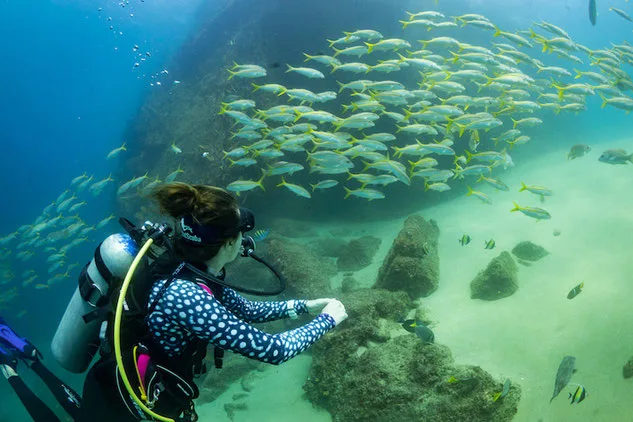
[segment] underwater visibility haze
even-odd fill
[[[347,307],[349,318],[303,354],[278,368],[229,355],[225,367],[202,378],[197,408],[201,421],[630,421],[633,417],[633,314],[630,310],[633,154],[633,2],[626,0],[338,0],[233,0],[5,1],[0,5],[3,63],[0,67],[3,139],[0,169],[4,197],[0,223],[0,317],[37,346],[51,370],[80,393],[85,374],[72,374],[56,363],[49,346],[83,268],[105,237],[121,231],[119,216],[141,225],[146,220],[166,222],[147,196],[157,187],[174,181],[219,186],[235,194],[256,216],[254,243],[288,280],[282,299],[336,297]],[[0,380],[0,421],[27,421],[31,418],[3,376]],[[228,278],[254,286],[268,282],[270,274],[242,260],[228,267]],[[69,420],[37,377],[24,370],[24,381],[64,420]],[[264,325],[265,332],[283,332],[294,326],[287,322]]]

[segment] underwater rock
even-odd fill
[[[343,254],[345,250],[348,246],[348,242],[340,238],[336,237],[325,237],[317,239],[311,243],[316,252],[323,256],[337,258]]]
[[[342,281],[342,285],[341,289],[343,293],[347,293],[356,290],[360,288],[359,284],[360,284],[358,280],[355,278],[350,276],[346,276]]]
[[[249,396],[249,394],[247,393],[234,393],[232,397],[232,401],[233,399],[234,401],[243,399]]]
[[[626,379],[633,377],[633,356],[629,358],[629,360],[624,364],[623,369],[623,377]]]
[[[213,353],[207,353],[206,364],[208,369],[207,374],[200,388],[200,396],[197,402],[201,404],[213,402],[234,383],[241,379],[243,379],[259,367],[263,367],[265,364],[257,361],[245,358],[241,356],[230,353],[226,353],[223,361],[223,366],[221,370],[215,370],[213,359]]]
[[[405,291],[412,299],[428,296],[437,289],[439,281],[439,265],[438,246],[439,228],[434,220],[426,221],[423,217],[415,215],[407,218],[403,227],[394,241],[379,271],[374,288],[382,288],[393,291]]]
[[[373,258],[377,252],[382,241],[381,239],[373,236],[364,236],[358,239],[351,240],[345,249],[339,257],[337,261],[337,267],[339,271],[356,271],[366,267],[371,264]]]
[[[254,383],[257,378],[257,375],[252,372],[250,372],[241,378],[240,383],[240,384],[242,388],[245,392],[252,392],[254,388]]]
[[[516,413],[521,391],[518,385],[513,384],[504,399],[493,402],[494,395],[501,390],[503,382],[495,379],[477,366],[455,366],[450,350],[442,344],[426,344],[413,334],[405,333],[397,321],[398,316],[414,307],[407,293],[374,289],[365,289],[343,295],[340,299],[346,306],[352,324],[344,324],[324,337],[312,347],[313,362],[304,389],[310,401],[330,411],[333,421],[346,422],[366,421],[381,422],[421,421],[446,422],[452,421],[497,422],[510,421]],[[379,328],[386,324],[391,324],[391,331]],[[447,382],[453,376],[457,382]]]
[[[314,224],[310,222],[290,219],[288,218],[279,218],[274,220],[271,227],[272,232],[288,238],[300,238],[314,236],[317,234],[314,228]]]
[[[530,261],[534,262],[539,260],[550,254],[544,248],[529,241],[523,241],[516,245],[512,250],[512,252],[516,257],[526,261]]]
[[[492,259],[485,270],[480,271],[470,285],[471,289],[471,299],[496,300],[512,295],[518,288],[518,268],[509,252],[503,251],[500,255]]]
[[[333,260],[321,258],[309,245],[297,243],[289,240],[278,238],[273,238],[268,243],[268,256],[275,267],[283,274],[287,281],[286,292],[290,297],[310,299],[329,296],[333,293],[329,279],[337,273]]]
[[[227,403],[225,404],[224,405],[224,409],[226,413],[229,420],[233,421],[235,416],[235,412],[239,410],[244,411],[248,409],[248,407],[246,403]]]

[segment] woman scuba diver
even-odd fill
[[[281,364],[305,350],[326,333],[348,317],[343,304],[335,299],[297,300],[270,302],[248,300],[223,283],[225,265],[236,259],[242,247],[243,233],[253,228],[254,220],[249,211],[239,207],[235,198],[223,189],[209,186],[172,183],[157,188],[152,195],[162,212],[176,219],[175,231],[170,238],[172,257],[161,264],[161,256],[156,259],[156,266],[144,302],[144,311],[133,338],[121,328],[121,343],[125,344],[123,355],[119,362],[125,362],[123,370],[114,355],[101,347],[101,358],[89,371],[84,385],[82,405],[76,420],[80,422],[156,420],[175,421],[197,421],[193,401],[199,395],[193,377],[201,374],[207,345],[214,345],[216,351],[229,350],[259,361],[274,364]],[[316,314],[315,319],[298,328],[278,334],[268,334],[250,324],[295,317],[304,313]],[[221,365],[221,353],[216,353],[216,366]],[[112,322],[111,317],[106,337],[111,337]],[[129,389],[130,380],[136,385]]]

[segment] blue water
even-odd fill
[[[0,211],[0,237],[7,235],[23,225],[32,224],[46,206],[68,188],[71,179],[87,171],[97,182],[112,173],[127,178],[137,175],[136,169],[127,168],[124,157],[106,161],[106,154],[124,143],[129,129],[143,103],[157,90],[170,89],[175,81],[197,75],[190,67],[198,57],[189,50],[176,61],[183,45],[196,39],[205,16],[200,16],[200,10],[211,13],[230,1],[174,0],[131,0],[122,7],[118,1],[69,1],[4,0],[0,4],[0,52],[0,122],[2,145],[0,165],[3,199]],[[448,16],[470,13],[483,14],[506,31],[525,30],[537,21],[545,20],[566,30],[576,42],[598,49],[632,39],[632,24],[607,9],[614,6],[633,11],[625,1],[598,1],[598,25],[590,26],[586,0],[440,0],[437,6],[434,1],[324,1],[319,5],[341,11],[325,21],[314,15],[310,1],[254,0],[251,7],[236,11],[215,25],[216,37],[200,55],[222,53],[222,49],[245,22],[242,17],[264,15],[261,32],[276,53],[270,59],[285,66],[274,72],[296,86],[305,81],[298,76],[283,76],[286,62],[296,65],[303,60],[302,52],[313,53],[327,48],[326,38],[336,38],[345,30],[372,28],[396,38],[404,34],[397,20],[407,18],[403,11],[439,10]],[[46,275],[46,255],[40,254],[26,262],[10,261],[19,295],[0,313],[21,332],[29,335],[48,357],[48,343],[67,299],[75,287],[76,273],[52,291],[20,288],[21,273],[32,268]],[[588,100],[588,111],[577,116],[569,114],[549,115],[540,130],[544,137],[568,143],[571,138],[604,143],[630,134],[632,117],[611,107],[602,109],[598,97]],[[81,211],[82,218],[92,224],[117,211],[116,183],[109,186],[97,197],[85,193],[89,205]],[[90,259],[93,249],[104,236],[116,229],[114,221],[102,230],[91,234],[88,242],[73,250],[69,263],[78,262],[80,268]],[[485,44],[491,35],[475,29],[465,29],[471,44]],[[534,157],[554,145],[531,146],[524,158]],[[309,30],[302,27],[302,19],[310,20]],[[37,309],[49,306],[52,316]],[[9,392],[0,380],[1,395]],[[19,420],[29,420],[18,409]],[[585,63],[580,70],[594,70]],[[12,407],[18,406],[17,400],[9,399]],[[81,385],[81,379],[75,378],[76,387]]]

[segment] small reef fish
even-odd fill
[[[551,219],[551,215],[545,210],[541,208],[535,207],[524,207],[517,205],[519,204],[514,203],[514,208],[510,210],[511,212],[520,211],[525,215],[538,220]]]
[[[102,228],[110,222],[110,221],[116,217],[114,216],[116,215],[112,214],[111,215],[105,218],[98,222],[95,226],[96,229],[100,229]]]
[[[570,404],[579,403],[589,396],[584,386],[580,385],[578,385],[574,393],[569,393],[568,399],[572,399]]]
[[[361,198],[367,199],[370,201],[376,199],[382,199],[386,197],[382,192],[372,189],[366,189],[364,188],[353,190],[344,187],[346,194],[344,198],[345,200],[350,196],[355,196]]]
[[[121,147],[115,149],[109,152],[106,157],[107,160],[114,158],[119,155],[122,151],[126,151],[127,150],[125,147],[126,143],[123,143]]]
[[[431,329],[426,326],[423,322],[414,319],[405,320],[402,324],[402,327],[409,332],[413,333],[425,343],[434,343],[434,334]]]
[[[117,195],[121,195],[130,189],[132,189],[136,187],[142,183],[142,182],[148,178],[147,173],[145,175],[134,178],[128,181],[121,185],[117,191]]]
[[[180,149],[175,143],[175,141],[174,140],[170,146],[171,151],[175,153],[175,154],[179,154],[182,153],[181,147]]]
[[[165,183],[173,183],[178,175],[179,174],[185,172],[179,166],[178,168],[169,174],[165,177]]]
[[[580,292],[581,294],[582,289],[584,286],[584,282],[579,284],[569,291],[568,295],[567,296],[568,299],[572,299],[576,297]]]
[[[582,144],[577,144],[573,146],[572,146],[570,150],[567,155],[567,160],[571,160],[582,157],[592,150],[591,149],[588,145]]]
[[[490,240],[485,242],[485,249],[490,250],[494,249],[496,245],[496,243],[494,239],[490,239]]]
[[[71,186],[73,186],[77,184],[88,177],[87,174],[87,172],[85,172],[81,175],[76,177],[71,180]]]
[[[633,163],[633,154],[628,154],[625,150],[621,149],[612,149],[604,151],[600,157],[599,156],[599,161],[604,163],[616,165],[622,164],[627,165],[625,164]]]
[[[542,197],[547,196],[552,196],[553,192],[549,189],[542,186],[535,186],[525,185],[525,183],[521,182],[522,187],[519,189],[519,193],[526,190]]]
[[[259,230],[255,231],[251,237],[256,241],[262,241],[267,238],[270,232],[270,229],[266,229],[264,230]]]
[[[505,397],[509,392],[511,385],[511,381],[508,377],[505,381],[501,392],[496,393],[493,398],[493,402],[495,402],[499,399]]]
[[[463,246],[464,246],[468,245],[471,241],[471,237],[469,235],[465,234],[459,239],[459,243]]]
[[[490,197],[482,192],[473,190],[470,186],[467,186],[469,192],[465,195],[468,196],[474,196],[476,197],[484,203],[488,204],[492,204],[492,201]]]
[[[575,366],[575,362],[576,358],[572,356],[565,356],[559,365],[555,381],[555,388],[550,402],[566,387],[570,380],[572,376],[576,371]]]
[[[323,73],[317,70],[312,68],[302,67],[293,67],[287,64],[288,70],[287,68],[286,73],[293,72],[300,74],[308,78],[320,79],[324,79],[325,77]]]
[[[263,77],[267,75],[266,69],[256,65],[236,65],[231,69],[226,69],[230,74],[228,80],[230,80],[234,77],[247,78],[256,78]]]
[[[623,18],[630,22],[633,22],[633,20],[627,13],[622,10],[612,7],[608,9],[614,12]]]
[[[265,170],[262,169],[262,175],[260,179],[256,181],[248,180],[240,180],[232,182],[227,186],[227,190],[238,193],[242,192],[249,191],[258,187],[265,191],[265,189],[262,183],[267,174]]]
[[[335,180],[331,179],[327,179],[321,181],[316,184],[310,185],[312,188],[313,193],[316,189],[327,189],[336,186],[339,182]]]
[[[510,189],[504,182],[498,179],[493,178],[489,177],[486,177],[482,174],[478,180],[477,179],[478,182],[482,181],[493,187],[498,190],[503,191],[509,191]]]
[[[282,177],[282,182],[276,186],[279,187],[283,186],[285,187],[292,192],[299,196],[310,199],[311,198],[311,194],[304,188],[302,186],[286,182],[283,176]]]

